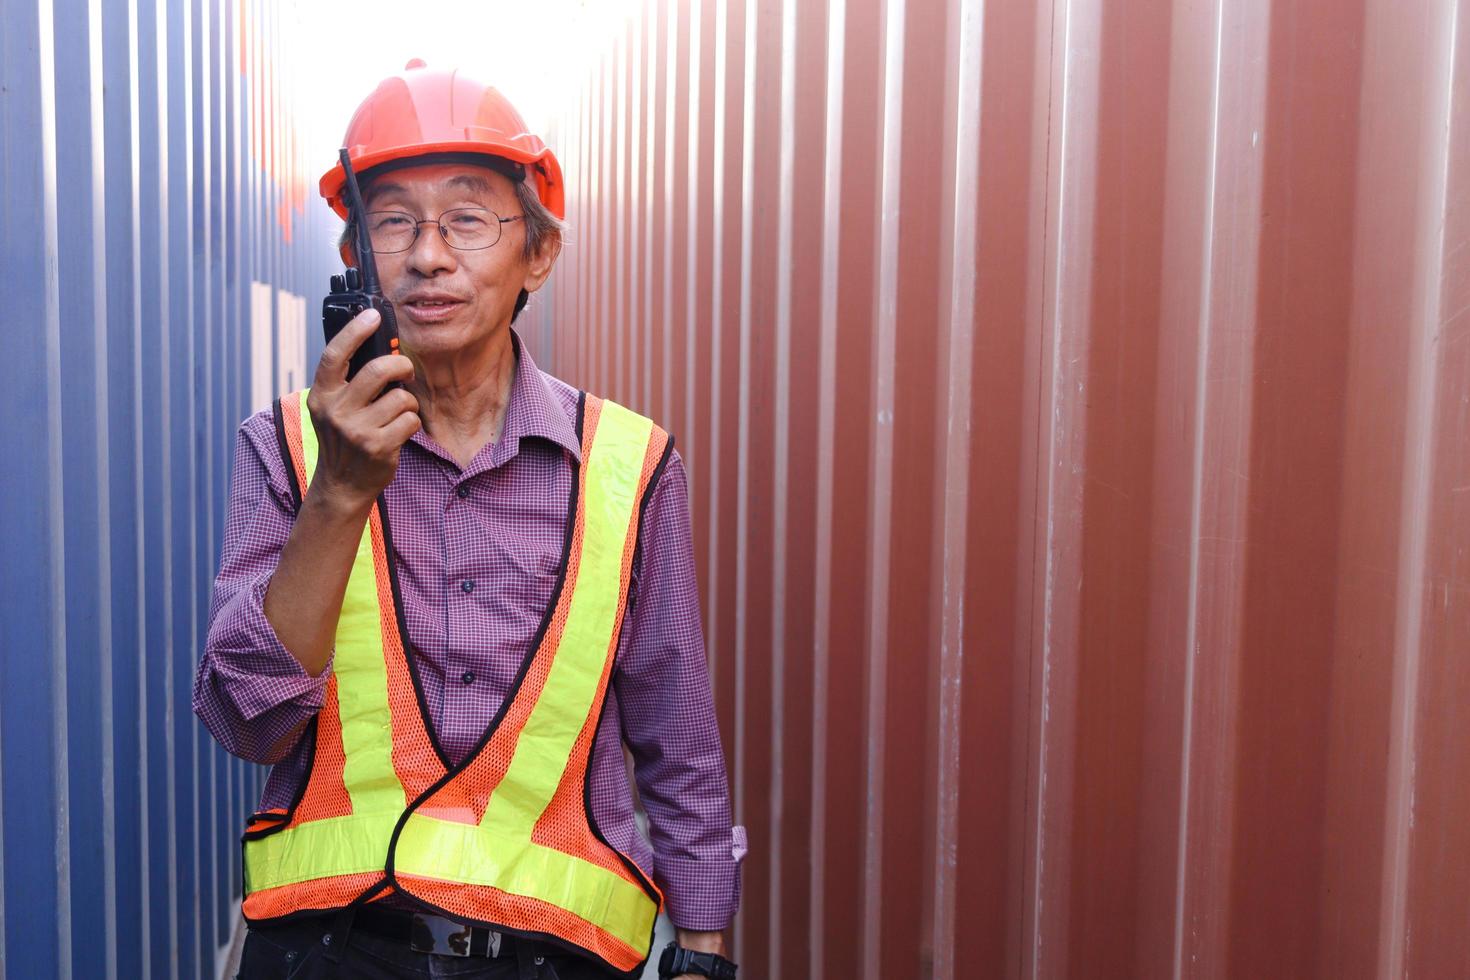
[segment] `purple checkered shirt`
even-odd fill
[[[517,366],[500,441],[481,449],[466,469],[422,431],[403,447],[396,477],[384,492],[409,644],[413,649],[431,722],[450,760],[457,763],[485,733],[525,657],[553,593],[561,560],[567,503],[581,447],[574,429],[578,392],[539,370],[517,337]],[[695,930],[724,930],[737,908],[744,829],[732,826],[726,776],[704,654],[683,463],[674,452],[645,510],[615,669],[589,769],[591,810],[609,842],[656,876],[675,926]],[[306,747],[302,738],[273,754],[270,748],[322,707],[327,673],[312,679],[281,643],[263,613],[264,596],[295,517],[287,476],[269,411],[250,417],[239,430],[220,570],[214,586],[208,635],[194,690],[194,711],[228,751],[247,760],[274,764],[259,808],[287,807],[306,771]],[[624,744],[632,757],[639,798],[648,815],[649,841],[638,830]]]

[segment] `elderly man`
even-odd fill
[[[557,161],[499,93],[458,73],[416,63],[380,84],[351,119],[345,142],[362,180],[366,227],[386,298],[394,305],[403,355],[378,356],[349,379],[349,358],[381,324],[369,309],[327,344],[309,391],[286,396],[242,425],[237,445],[224,546],[193,703],[210,732],[234,755],[275,766],[246,829],[243,977],[412,976],[587,978],[640,975],[651,950],[654,917],[665,908],[679,937],[661,956],[661,975],[734,977],[721,940],[736,907],[744,831],[733,826],[701,635],[683,466],[669,436],[649,421],[540,372],[511,326],[529,296],[548,280],[561,246],[562,180]],[[623,747],[628,747],[653,846],[639,833]],[[341,166],[322,178],[323,196],[346,217]]]

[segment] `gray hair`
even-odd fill
[[[529,180],[521,180],[513,183],[518,203],[522,210],[526,234],[523,247],[523,257],[528,261],[534,258],[545,248],[562,244],[568,227],[566,222],[552,214],[541,201],[535,188]]]

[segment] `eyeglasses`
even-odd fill
[[[461,250],[483,250],[494,246],[499,241],[504,224],[523,219],[523,215],[501,217],[491,210],[474,207],[447,210],[434,219],[416,219],[402,211],[371,211],[365,215],[373,252],[383,254],[389,254],[407,251],[416,244],[422,223],[435,224],[444,240],[450,247]]]

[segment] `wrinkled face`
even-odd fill
[[[475,250],[453,249],[432,223],[421,224],[416,242],[407,251],[375,255],[384,295],[394,304],[403,350],[420,360],[448,358],[482,343],[508,326],[520,290],[536,291],[548,276],[555,255],[541,255],[528,260],[524,257],[525,229],[523,218],[500,225],[500,239],[492,247]],[[435,164],[392,171],[371,181],[364,201],[367,212],[395,211],[428,222],[455,208],[485,208],[504,219],[522,214],[510,179],[487,168],[463,164]]]

